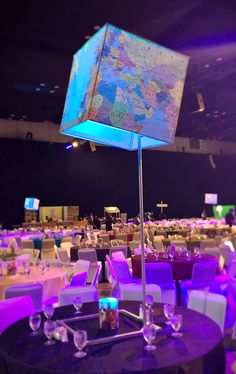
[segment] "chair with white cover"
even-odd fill
[[[181,305],[187,306],[188,302],[188,295],[191,290],[198,290],[209,291],[211,287],[212,286],[216,275],[217,267],[217,261],[212,261],[195,263],[193,267],[191,280],[182,281],[180,282],[181,296]]]
[[[88,276],[87,272],[81,272],[83,273],[79,273],[72,276],[70,283],[70,287],[72,286],[76,286],[76,287],[80,286],[84,286],[86,285],[87,277]]]
[[[30,296],[32,299],[34,305],[35,311],[42,311],[42,307],[43,287],[41,283],[29,283],[31,284],[26,284],[14,285],[10,286],[5,289],[5,298],[8,299],[13,297],[22,296]]]
[[[107,279],[110,284],[114,285],[116,282],[116,278],[114,270],[112,264],[110,257],[107,254],[106,256],[106,262],[108,266],[108,270],[106,276]]]
[[[62,238],[61,243],[71,243],[72,245],[73,238],[70,236],[66,236]]]
[[[201,241],[200,244],[200,248],[203,249],[207,248],[208,247],[214,247],[215,245],[215,239],[205,239]]]
[[[35,309],[33,301],[31,297],[29,296],[20,296],[18,297],[14,297],[1,301],[0,302],[0,315],[5,317],[0,319],[0,334],[7,328],[12,324],[21,319],[31,315],[35,313]]]
[[[143,297],[143,289],[142,284],[137,284],[134,283],[130,284],[119,284],[120,293],[119,295],[119,299],[122,300],[127,300],[142,301]],[[147,284],[146,287],[146,294],[149,295],[153,296],[154,300],[154,302],[161,302],[162,298],[161,293],[162,295],[161,289],[158,285],[154,284]]]
[[[219,262],[221,255],[220,249],[217,247],[207,247],[204,249],[204,253],[214,256],[218,261]]]
[[[174,280],[173,279],[172,268],[170,264],[168,263],[162,263],[154,262],[152,263],[147,263],[145,264],[146,274],[146,283],[149,284],[157,284],[161,289],[161,297],[162,297],[161,301],[164,303],[172,304],[176,304],[176,285]]]
[[[109,256],[111,260],[113,257],[113,253],[118,252],[123,252],[123,253],[126,259],[127,257],[128,249],[126,245],[122,245],[118,246],[114,246],[109,249]]]
[[[225,321],[226,307],[227,303],[226,298],[222,295],[211,293],[204,291],[194,290],[189,293],[189,297],[188,308],[194,310],[207,316],[216,322],[219,326],[223,334]]]
[[[22,246],[23,250],[25,248],[29,248],[34,249],[34,244],[33,240],[22,240]]]
[[[88,276],[88,274],[90,269],[90,261],[85,260],[81,259],[80,259],[75,263],[74,270],[74,275],[81,273],[86,272]]]
[[[122,284],[123,283],[135,283],[137,282],[131,275],[129,267],[127,262],[126,261],[118,260],[113,260],[111,261],[114,274],[116,281]]]
[[[133,234],[133,241],[140,241],[141,239],[141,235],[140,231],[135,231]]]
[[[11,245],[10,243],[11,248],[13,248],[15,252],[19,251],[20,248],[19,247],[17,242],[15,238],[12,238],[11,241]]]
[[[141,248],[139,247],[140,248],[135,248],[134,251],[134,255],[141,255]],[[151,248],[145,246],[144,248],[144,252],[147,254],[152,252]]]
[[[62,242],[60,248],[61,248],[67,251],[69,258],[70,256],[71,247],[74,245],[70,242]]]
[[[59,247],[55,249],[57,260],[58,258],[61,262],[63,266],[70,266],[70,256],[69,258],[67,250]]]
[[[58,295],[59,299],[59,304],[60,306],[69,305],[73,304],[73,300],[77,297],[80,297],[83,303],[89,302],[93,302],[98,301],[98,292],[96,287],[94,286],[85,286],[83,287],[68,287],[60,290]]]
[[[127,244],[127,234],[123,233],[121,234],[116,234],[116,238],[117,240],[121,240],[125,243],[123,244]]]
[[[236,259],[232,260],[228,268],[227,274],[228,272],[229,277],[234,278],[235,278],[236,281]]]
[[[91,283],[93,279],[95,273],[97,269],[98,264],[101,264],[101,262],[98,262],[97,257],[97,253],[95,249],[93,248],[83,248],[78,250],[78,257],[79,259],[86,260],[90,262],[90,266],[88,276],[87,283]]]
[[[129,242],[129,246],[131,254],[132,256],[134,253],[135,248],[136,248],[140,246],[140,241],[138,240],[134,240]]]
[[[77,234],[75,237],[75,245],[79,245],[81,241],[82,237],[82,235]]]
[[[44,239],[43,241],[42,239],[42,243],[41,258],[42,260],[53,259],[55,259],[55,248],[54,250],[55,240],[53,239]]]

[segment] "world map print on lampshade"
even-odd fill
[[[141,136],[141,148],[169,145],[174,142],[188,61],[188,57],[108,24],[106,24],[74,55],[64,110],[61,127],[61,133],[71,136],[99,143],[131,150],[138,149],[138,137]]]

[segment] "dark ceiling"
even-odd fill
[[[177,135],[204,139],[213,138],[236,141],[236,0],[121,0],[117,1],[101,0],[20,0],[16,1],[2,0],[0,7],[0,118],[10,118],[19,120],[40,122],[49,121],[60,123],[71,66],[72,56],[84,43],[86,35],[92,35],[95,31],[93,27],[107,22],[189,55],[190,59],[178,128]],[[205,106],[205,111],[193,113],[198,110],[197,92],[201,92]]]

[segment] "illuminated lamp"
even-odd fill
[[[141,254],[143,297],[144,324],[146,320],[145,298],[146,300],[144,249],[143,204],[142,159],[142,149],[168,145],[174,142],[188,61],[188,57],[108,24],[106,24],[84,44],[82,48],[74,55],[68,88],[60,132],[65,135],[93,142],[130,150],[138,150],[139,192],[140,225],[141,237]]]

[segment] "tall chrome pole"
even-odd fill
[[[138,164],[139,186],[139,203],[140,219],[140,223],[141,245],[141,265],[142,279],[143,301],[143,323],[146,324],[146,276],[145,271],[144,242],[144,218],[143,197],[143,182],[142,161],[142,155],[141,140],[141,136],[138,136]]]

